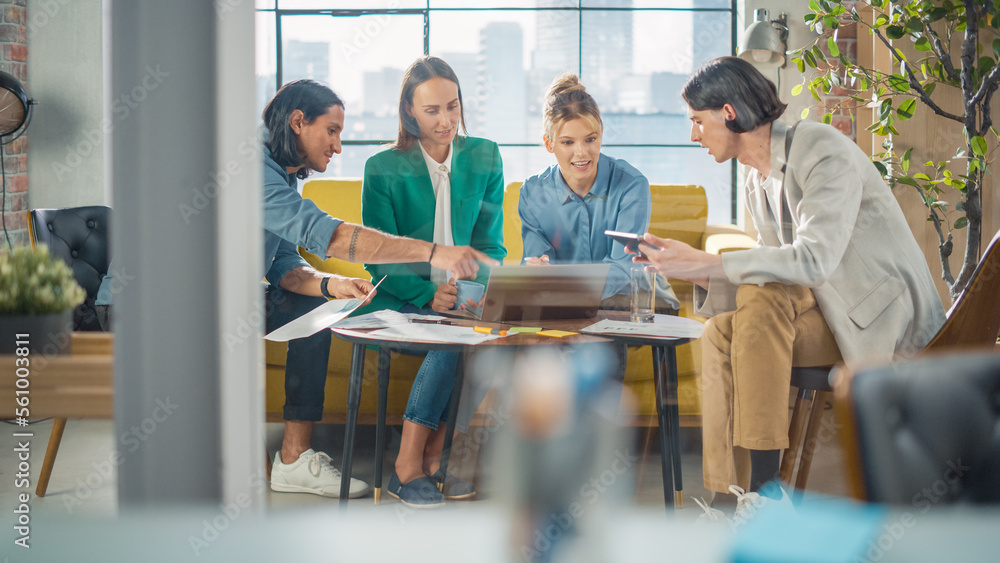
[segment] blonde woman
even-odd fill
[[[525,264],[586,263],[608,263],[612,265],[603,294],[603,308],[628,309],[629,273],[632,266],[632,256],[625,253],[624,246],[605,235],[605,229],[644,234],[649,224],[651,205],[649,182],[639,171],[625,161],[601,153],[603,125],[598,105],[574,74],[566,74],[556,78],[547,91],[543,113],[544,141],[546,149],[555,156],[556,164],[526,180],[521,189],[518,209],[522,224]],[[659,310],[676,310],[680,307],[673,292],[660,276],[656,291]]]

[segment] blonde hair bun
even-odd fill
[[[557,77],[550,85],[546,93],[546,99],[563,94],[577,91],[586,92],[585,86],[580,83],[578,76],[571,73],[566,73]]]
[[[600,115],[600,111],[595,100],[587,91],[576,75],[571,73],[565,73],[555,78],[546,91],[543,112],[543,134],[545,138],[553,139],[561,126],[566,122],[575,119],[581,118],[585,120],[598,132],[603,132],[603,125]]]

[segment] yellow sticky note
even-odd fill
[[[579,334],[575,332],[556,330],[544,330],[537,333],[539,335],[545,336],[556,337],[560,338],[564,337]]]
[[[543,329],[540,327],[513,327],[509,329],[509,332],[514,333],[528,333],[532,334],[535,333],[539,333]]]

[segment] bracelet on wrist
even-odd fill
[[[429,263],[432,261],[437,245],[436,243],[432,243],[432,248],[427,262]]]
[[[334,299],[333,295],[329,293],[328,286],[329,280],[330,282],[331,277],[324,277],[321,281],[320,285],[320,289],[323,296],[329,299]]]

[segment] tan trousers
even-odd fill
[[[812,291],[804,287],[770,283],[763,286],[749,284],[738,287],[736,310],[713,317],[707,322],[703,336],[702,406],[703,410],[703,466],[705,487],[714,491],[727,492],[730,485],[749,486],[750,472],[749,450],[772,450],[788,448],[788,404],[791,366],[833,365],[842,359],[836,341],[815,301]]]

